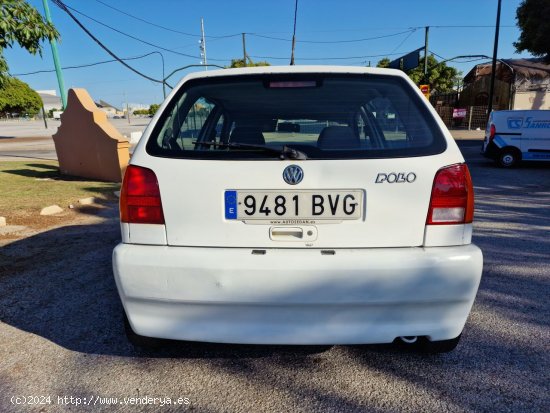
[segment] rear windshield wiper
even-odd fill
[[[204,142],[194,141],[193,144],[212,146],[215,146],[221,148],[248,149],[256,149],[272,153],[278,154],[280,159],[290,159],[303,160],[307,159],[307,155],[303,152],[290,147],[286,145],[282,146],[274,146],[260,145],[248,144],[236,142],[225,143],[221,142]]]

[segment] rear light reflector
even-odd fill
[[[474,210],[474,197],[473,186],[470,174],[466,164],[455,164],[441,169],[437,172],[434,180],[426,224],[431,225],[463,224],[472,222]]]
[[[134,165],[129,165],[126,170],[125,176],[123,181],[120,200],[120,218],[121,222],[132,223],[165,224],[163,213],[158,182],[156,176],[152,170]]]

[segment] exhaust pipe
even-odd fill
[[[411,344],[415,343],[418,339],[418,337],[416,336],[401,336],[399,337],[401,341],[407,344]]]

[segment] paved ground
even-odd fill
[[[61,122],[58,120],[48,119],[48,128],[46,129],[43,120],[0,120],[0,139],[19,137],[41,137],[54,135]],[[131,118],[129,124],[127,119],[108,119],[123,135],[129,136],[130,132],[144,130],[151,118]]]
[[[5,246],[0,254],[0,411],[57,412],[61,411],[154,412],[199,411],[204,412],[550,412],[549,379],[550,297],[550,223],[550,168],[546,165],[531,165],[512,170],[501,170],[479,156],[479,141],[462,141],[461,145],[470,166],[476,187],[476,219],[474,240],[484,250],[485,266],[480,290],[460,345],[453,353],[436,356],[423,356],[399,352],[390,346],[283,347],[279,346],[175,345],[157,353],[137,352],[125,340],[122,325],[121,307],[114,285],[110,264],[110,254],[119,237],[114,209],[108,210],[103,218],[91,217],[88,224],[55,229]],[[191,404],[182,406],[59,406],[58,396],[89,398],[102,397],[188,397]],[[11,396],[51,396],[52,404],[24,408],[11,405]]]
[[[40,159],[57,159],[55,149],[54,143],[51,137],[57,130],[61,121],[52,120],[48,120],[48,129],[45,128],[43,121],[10,121],[0,120],[0,161],[11,160]],[[118,129],[121,134],[129,138],[131,132],[138,131],[143,131],[149,122],[150,118],[132,118],[130,125],[126,119],[111,119],[112,124]]]
[[[55,133],[60,124],[60,121],[48,120],[48,129],[45,129],[43,121],[0,121],[0,161],[13,160],[36,159],[57,159],[53,140],[51,139],[51,135]],[[137,118],[132,120],[130,125],[126,119],[110,119],[114,126],[125,136],[129,137],[131,132],[138,131],[143,131],[149,122],[150,118]],[[456,140],[484,139],[484,131],[453,130],[451,132]]]

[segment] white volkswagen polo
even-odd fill
[[[141,346],[167,339],[230,343],[283,344],[318,344],[407,343],[413,348],[435,352],[452,350],[457,344],[475,298],[482,271],[482,252],[471,243],[474,197],[470,173],[454,140],[426,99],[404,73],[390,69],[320,66],[292,66],[217,70],[190,74],[179,83],[147,127],[126,171],[120,201],[122,241],[114,250],[113,265],[117,287],[125,310],[126,330],[131,341]]]

